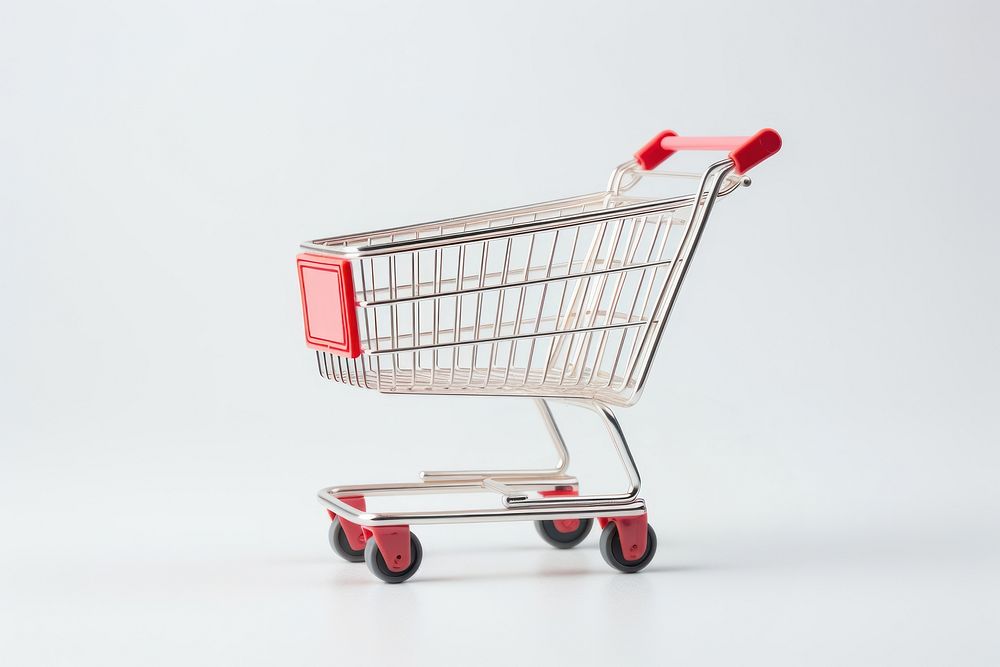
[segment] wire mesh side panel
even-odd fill
[[[585,397],[626,394],[634,388],[633,371],[642,341],[686,226],[685,210],[574,224],[544,231],[524,232],[512,226],[510,235],[354,260],[359,305],[358,316],[365,355],[353,361],[318,352],[320,372],[329,379],[388,392],[552,395]],[[578,204],[565,213],[581,212]]]

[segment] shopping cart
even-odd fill
[[[614,568],[628,573],[642,570],[654,557],[657,537],[648,522],[645,502],[639,498],[640,476],[612,406],[632,406],[640,396],[674,302],[716,199],[750,183],[745,172],[779,150],[782,141],[774,130],[765,129],[749,137],[683,138],[664,130],[613,172],[606,192],[470,216],[313,241],[297,259],[307,343],[315,351],[320,375],[333,381],[393,394],[449,394],[533,397],[555,448],[558,460],[552,469],[425,471],[415,483],[335,486],[322,489],[318,498],[330,515],[329,540],[334,551],[350,562],[365,561],[376,578],[395,583],[407,580],[421,564],[422,546],[409,527],[420,524],[531,520],[544,540],[558,548],[574,547],[588,535],[596,518],[603,530],[599,543],[602,556]],[[628,477],[628,488],[622,493],[580,496],[578,481],[567,473],[570,455],[548,404],[555,399],[593,410],[602,420]],[[496,507],[412,512],[372,512],[365,504],[373,496],[475,491],[496,492],[503,502]],[[699,175],[650,171],[679,149],[730,151]],[[697,185],[687,195],[656,199],[628,194],[647,174],[693,180]]]

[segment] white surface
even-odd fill
[[[218,664],[429,663],[444,653],[448,663],[741,664],[996,665],[1000,549],[998,493],[998,241],[995,209],[997,10],[991,2],[931,6],[792,3],[593,5],[376,5],[124,3],[4,3],[0,12],[0,568],[0,664]],[[620,416],[633,443],[660,543],[657,560],[644,575],[617,576],[601,561],[594,544],[556,553],[523,524],[422,528],[425,564],[406,586],[387,587],[330,555],[313,490],[329,483],[412,479],[419,468],[547,464],[544,435],[530,407],[513,401],[402,399],[358,392],[319,381],[303,344],[292,258],[301,239],[574,194],[603,186],[608,171],[663,126],[694,134],[749,132],[770,124],[784,135],[783,153],[755,171],[755,185],[719,205],[683,292],[643,401]],[[574,469],[589,490],[620,485],[610,453],[573,419]]]

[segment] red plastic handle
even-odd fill
[[[636,160],[643,169],[650,170],[658,166],[675,152],[681,150],[729,151],[729,157],[734,161],[736,174],[742,174],[777,152],[781,148],[782,142],[777,132],[769,127],[747,137],[679,137],[675,132],[668,130],[663,131],[635,153]]]

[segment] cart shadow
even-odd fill
[[[412,585],[419,582],[432,583],[466,583],[472,581],[531,580],[541,577],[548,578],[569,578],[590,577],[599,578],[620,577],[623,573],[615,572],[609,568],[594,569],[588,568],[565,568],[561,569],[529,570],[518,572],[490,573],[477,573],[457,574],[453,576],[434,575],[423,577],[418,574],[407,583]],[[664,565],[662,566],[650,566],[642,571],[642,575],[659,574],[675,574],[716,570],[716,567],[692,565]]]
[[[599,568],[584,567],[548,568],[539,569],[528,568],[518,571],[494,572],[477,572],[471,571],[449,575],[431,574],[424,576],[419,572],[405,584],[408,588],[415,585],[428,584],[457,583],[462,584],[471,582],[506,581],[549,579],[587,578],[600,579],[623,577],[622,573],[616,572],[607,567]],[[713,565],[679,564],[666,564],[647,567],[642,572],[640,576],[694,573],[708,571],[714,571],[725,568]],[[386,585],[370,576],[360,579],[338,579],[335,586],[364,586],[382,587]]]

